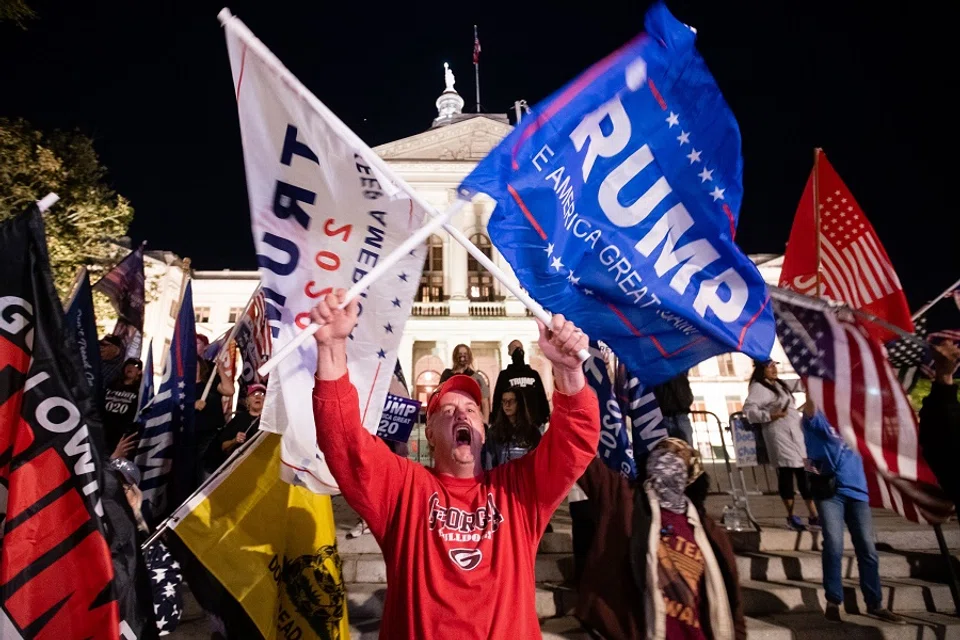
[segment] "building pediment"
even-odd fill
[[[460,160],[477,162],[483,158],[512,130],[512,126],[493,117],[481,114],[462,119],[453,123],[433,128],[428,131],[378,146],[373,149],[383,158],[390,160]]]

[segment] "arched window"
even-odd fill
[[[468,292],[470,300],[477,301],[495,301],[493,278],[489,273],[473,256],[468,253],[467,260],[468,282]],[[492,259],[492,246],[488,237],[481,233],[476,233],[470,239],[473,244],[478,247],[486,257]]]
[[[416,399],[420,401],[425,408],[431,396],[439,384],[440,372],[431,369],[424,371],[417,376],[415,389]]]
[[[445,300],[443,285],[443,241],[438,235],[432,235],[426,244],[427,253],[420,281],[418,302],[439,302]]]

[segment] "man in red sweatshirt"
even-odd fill
[[[555,389],[550,427],[533,453],[484,473],[479,460],[484,435],[479,385],[467,375],[455,375],[441,385],[428,403],[426,435],[434,455],[435,467],[427,468],[391,453],[387,446],[361,426],[359,397],[347,374],[346,342],[358,319],[357,301],[338,311],[346,292],[340,289],[318,304],[311,314],[313,321],[324,325],[315,335],[319,348],[313,403],[318,443],[345,498],[369,526],[383,552],[387,568],[388,588],[379,637],[391,640],[456,638],[460,640],[541,638],[535,607],[535,560],[538,543],[554,511],[596,454],[600,429],[598,399],[585,382],[577,352],[588,345],[588,337],[558,314],[549,329],[540,323],[539,347],[553,365]]]

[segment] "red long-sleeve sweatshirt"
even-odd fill
[[[473,479],[456,479],[393,454],[382,441],[361,428],[358,393],[346,374],[337,381],[316,381],[313,400],[318,444],[347,501],[367,523],[382,550],[387,568],[388,588],[379,637],[390,640],[431,639],[485,640],[542,638],[535,608],[535,561],[538,544],[553,512],[596,454],[600,428],[598,400],[588,386],[572,396],[555,392],[549,429],[534,452]]]

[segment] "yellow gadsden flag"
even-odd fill
[[[198,493],[174,514],[171,527],[196,558],[227,589],[267,640],[349,640],[349,633],[341,562],[337,548],[331,498],[284,482],[280,478],[280,435],[260,432],[213,476]]]

